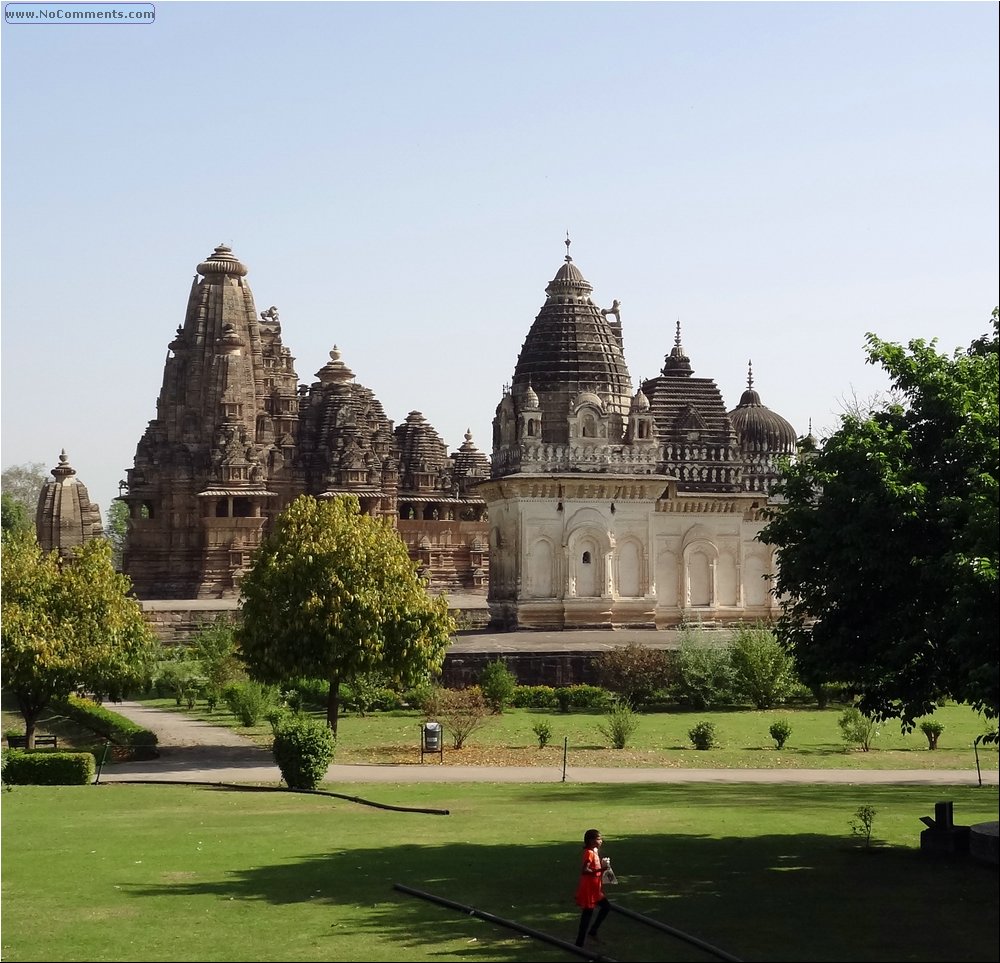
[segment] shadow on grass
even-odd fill
[[[806,832],[754,836],[741,833],[738,812],[814,805],[830,798],[830,787],[786,787],[778,800],[768,786],[756,792],[722,786],[708,795],[702,789],[643,785],[628,787],[630,812],[638,806],[736,808],[730,834],[709,836],[695,832],[649,833],[618,827],[605,844],[621,882],[607,893],[613,901],[698,937],[747,960],[861,960],[964,961],[998,959],[998,881],[996,871],[965,859],[928,858],[912,847],[878,845],[869,848],[849,835],[829,836]],[[572,901],[577,875],[578,845],[533,844],[518,837],[527,827],[511,826],[510,840],[490,846],[437,838],[429,845],[420,843],[422,818],[414,816],[409,832],[392,831],[403,844],[352,848],[346,835],[343,846],[252,867],[233,867],[223,880],[178,879],[162,885],[129,887],[134,896],[202,896],[277,905],[308,903],[316,913],[337,911],[337,933],[357,939],[378,936],[430,955],[443,938],[479,932],[480,946],[469,948],[469,956],[482,956],[484,940],[501,940],[511,935],[393,890],[396,882],[571,940],[577,913]],[[616,960],[707,959],[705,954],[615,914],[602,935],[613,937]],[[609,787],[541,787],[530,789],[532,801],[563,810],[573,830],[596,820],[593,813],[613,813]],[[904,797],[897,787],[864,787],[864,798],[888,813]],[[490,943],[490,959],[530,960],[522,947]],[[856,786],[840,800],[858,801]]]

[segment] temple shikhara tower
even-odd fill
[[[475,446],[470,432],[453,452],[418,409],[395,425],[372,390],[359,383],[335,343],[311,383],[300,383],[275,306],[258,313],[242,262],[222,244],[197,267],[183,323],[169,344],[156,411],[136,449],[122,497],[130,508],[124,567],[141,599],[224,599],[238,596],[240,578],[273,518],[301,493],[325,499],[353,492],[364,512],[391,520],[432,589],[487,595],[492,623],[502,628],[669,627],[690,619],[719,624],[776,615],[768,577],[775,569],[772,550],[757,539],[782,460],[796,456],[796,433],[787,421],[763,405],[750,366],[739,405],[728,412],[717,384],[696,372],[683,346],[680,322],[658,375],[636,386],[626,363],[619,301],[602,310],[571,255],[567,255],[550,283],[495,411],[491,460]],[[68,467],[53,470],[65,496]],[[58,489],[45,495],[51,519]],[[91,516],[80,507],[81,531]]]
[[[59,456],[59,464],[51,470],[52,478],[46,481],[39,493],[36,514],[36,532],[39,544],[45,552],[58,550],[62,558],[70,557],[74,550],[90,539],[103,536],[103,530],[99,508],[90,499],[86,486],[77,478],[75,469],[70,466],[67,454],[64,449]]]
[[[238,596],[239,581],[271,520],[301,493],[323,498],[355,493],[364,512],[397,520],[411,553],[433,588],[483,591],[487,582],[485,502],[471,487],[489,475],[488,461],[466,436],[466,444],[451,456],[435,431],[417,411],[396,429],[372,391],[358,384],[335,346],[311,385],[299,384],[291,352],[283,343],[277,308],[257,312],[245,267],[228,247],[221,245],[197,267],[184,320],[170,343],[155,414],[141,439],[121,497],[130,505],[124,567],[141,599],[212,599]]]
[[[780,459],[794,455],[797,436],[789,423],[763,406],[750,378],[738,407],[728,413],[714,381],[697,377],[682,346],[680,326],[659,375],[634,388],[626,365],[619,302],[601,310],[592,299],[592,287],[568,255],[546,290],[546,299],[523,343],[510,386],[505,388],[494,418],[492,480],[479,488],[488,503],[490,528],[490,608],[493,624],[509,628],[664,627],[695,619],[718,623],[774,616],[777,607],[766,576],[775,570],[771,549],[757,540],[768,493],[778,475]]]

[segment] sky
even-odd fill
[[[998,298],[998,7],[995,3],[157,2],[152,24],[5,23],[0,30],[0,457],[3,468],[31,461],[54,467],[63,448],[105,516],[156,405],[168,345],[182,321],[195,266],[223,242],[246,263],[258,311],[276,305],[301,384],[313,382],[334,344],[396,425],[420,410],[454,451],[466,432],[489,455],[493,414],[571,235],[573,257],[603,307],[618,299],[632,384],[657,374],[673,344],[677,320],[696,376],[714,379],[731,409],[745,387],[749,359],[762,401],[803,433],[829,434],[849,401],[870,399],[889,385],[882,370],[866,363],[865,333],[895,342],[934,338],[948,354],[985,333]]]

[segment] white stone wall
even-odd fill
[[[776,616],[777,607],[764,576],[774,570],[773,551],[756,539],[764,523],[761,514],[764,499],[747,494],[655,496],[656,484],[633,486],[629,496],[623,497],[621,478],[583,483],[580,476],[552,476],[543,485],[533,479],[510,477],[485,486],[491,525],[491,609],[497,622],[525,627],[550,628],[591,625],[641,625],[667,627],[686,621],[721,623]]]

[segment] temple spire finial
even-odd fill
[[[571,239],[570,238],[569,232],[567,229],[565,243],[567,251],[565,258],[566,263],[572,262],[572,258],[570,254]]]
[[[681,323],[679,317],[676,322],[675,345],[676,348],[681,348]]]
[[[748,375],[747,388],[752,389],[753,385],[752,358],[748,362]]]

